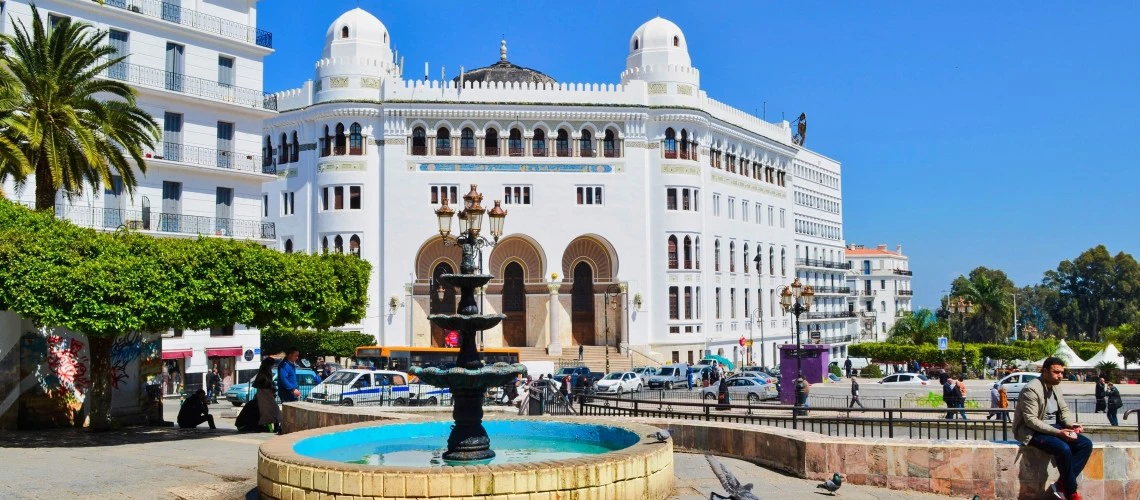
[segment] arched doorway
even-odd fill
[[[571,312],[572,332],[574,344],[583,345],[595,345],[595,321],[594,286],[594,271],[587,262],[580,262],[574,267],[573,276],[573,283],[571,293]]]
[[[504,347],[527,347],[526,308],[526,300],[524,272],[523,267],[517,262],[511,262],[504,269],[502,296],[503,304],[503,313],[507,316],[502,323]]]
[[[443,283],[438,279],[441,275],[454,273],[452,266],[445,262],[441,262],[434,269],[432,273],[432,280],[429,294],[430,298],[430,314],[456,314],[456,293],[454,288]],[[431,347],[445,347],[447,332],[432,323],[431,328]],[[441,300],[437,291],[440,286],[445,290]]]

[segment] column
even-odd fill
[[[561,283],[552,282],[547,284],[549,293],[548,305],[549,327],[547,353],[551,355],[561,356],[562,352],[562,347],[560,343],[560,312],[558,292]]]
[[[413,323],[414,313],[413,292],[413,283],[406,283],[404,287],[404,293],[405,315],[406,345],[413,346],[414,336]],[[380,345],[384,345],[382,341]]]
[[[628,333],[629,324],[628,297],[628,283],[623,282],[618,285],[621,293],[620,297],[621,311],[620,331],[618,337],[619,355],[621,352],[621,346],[624,338],[627,355],[630,347]]]

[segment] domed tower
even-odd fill
[[[627,83],[632,80],[640,80],[648,82],[672,82],[691,85],[695,88],[699,86],[699,72],[692,67],[684,34],[676,24],[664,18],[657,17],[641,25],[634,33],[629,42],[629,52],[626,69],[622,74],[622,84]]]
[[[316,79],[319,83],[316,102],[357,98],[376,101],[382,83],[386,80],[399,78],[399,68],[393,59],[388,30],[378,18],[361,8],[355,8],[339,16],[328,28],[322,58],[316,65]]]

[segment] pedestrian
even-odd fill
[[[563,377],[561,385],[560,390],[564,403],[568,405],[573,405],[572,394],[572,388],[571,381],[569,375]]]
[[[1049,487],[1056,497],[1071,500],[1079,500],[1077,478],[1083,470],[1092,452],[1093,442],[1082,434],[1083,426],[1073,423],[1073,415],[1058,384],[1064,378],[1065,362],[1058,357],[1049,357],[1043,363],[1040,377],[1027,383],[1020,392],[1013,421],[1014,437],[1023,445],[1030,445],[1053,456],[1060,478]],[[1056,411],[1056,425],[1045,423],[1046,414]]]
[[[719,382],[717,390],[717,402],[716,409],[719,411],[730,410],[731,399],[728,387],[728,381],[721,379]]]
[[[578,361],[580,362],[584,360],[584,344],[580,344],[578,350]]]
[[[702,387],[709,387],[710,383],[710,370],[706,368],[701,370]]]
[[[277,383],[278,396],[282,402],[291,402],[298,401],[301,393],[297,382],[296,371],[296,364],[299,357],[299,350],[292,346],[285,351],[286,357],[278,364]]]
[[[209,414],[206,391],[202,389],[198,389],[193,395],[184,401],[178,413],[177,421],[180,428],[194,428],[204,422],[208,422],[210,429],[216,429],[216,427],[213,416]]]
[[[222,385],[220,377],[217,372],[217,367],[211,369],[207,374],[207,389],[208,387],[207,398],[209,403],[213,404],[217,404],[217,397]]]
[[[999,383],[995,382],[992,386],[990,393],[991,397],[991,410],[1001,408],[1001,389]],[[1002,412],[992,411],[986,417],[987,421],[992,418],[998,419]]]
[[[1123,403],[1119,391],[1112,382],[1106,383],[1106,405],[1108,420],[1112,426],[1118,426],[1119,422],[1117,416],[1117,410],[1122,407]]]
[[[272,357],[266,357],[262,361],[251,385],[256,389],[255,398],[256,404],[259,411],[258,426],[264,426],[270,432],[281,432],[280,423],[280,410],[275,399],[273,376],[272,371],[275,361]]]
[[[851,403],[849,404],[849,408],[853,408],[857,404],[861,409],[865,409],[860,400],[860,388],[858,383],[855,377],[850,377],[851,383]]]
[[[847,358],[844,363],[845,373],[846,371],[846,377],[851,378],[852,364],[851,359]]]
[[[1099,376],[1096,382],[1095,389],[1095,406],[1094,413],[1101,412],[1106,410],[1106,386],[1104,376]]]
[[[693,373],[691,365],[686,365],[686,378],[688,391],[692,392],[693,384]]]
[[[960,385],[956,380],[945,373],[940,375],[940,379],[943,389],[943,398],[946,405],[949,410],[944,418],[949,419],[954,419],[959,413],[963,419],[967,419],[964,411],[959,412],[953,410],[959,407],[959,401],[962,399]]]

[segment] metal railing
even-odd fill
[[[104,77],[150,87],[159,88],[175,92],[241,105],[273,110],[277,110],[277,99],[275,94],[266,93],[261,90],[238,87],[202,78],[194,77],[179,73],[124,62],[120,62],[107,69],[103,75]]]
[[[807,312],[802,315],[804,319],[832,319],[853,318],[857,317],[857,313],[850,311],[841,311],[839,312]]]
[[[81,207],[60,204],[56,205],[55,214],[57,218],[68,221],[83,227],[111,229],[123,228],[164,233],[210,235],[271,240],[276,238],[274,223],[248,219],[221,218],[157,212],[149,210],[130,210],[114,208]]]
[[[269,174],[276,174],[276,167],[272,159],[267,157],[265,162],[261,155],[234,152],[169,142],[163,142],[160,150],[147,154],[148,159],[153,154],[154,159],[233,170]]]
[[[228,38],[255,44],[262,47],[272,48],[272,33],[261,29],[182,7],[178,5],[155,0],[104,0],[104,5],[121,9],[219,35]]]
[[[849,262],[841,262],[827,261],[815,259],[797,258],[796,261],[797,265],[822,268],[848,270],[852,268],[852,264]]]
[[[813,287],[814,292],[818,294],[851,294],[851,287],[841,287],[821,286],[819,287]]]
[[[913,291],[911,290],[898,290],[898,295],[903,296],[911,296],[913,295]]]
[[[911,270],[894,269],[893,272],[894,274],[899,275],[908,276],[912,276],[913,274]]]

